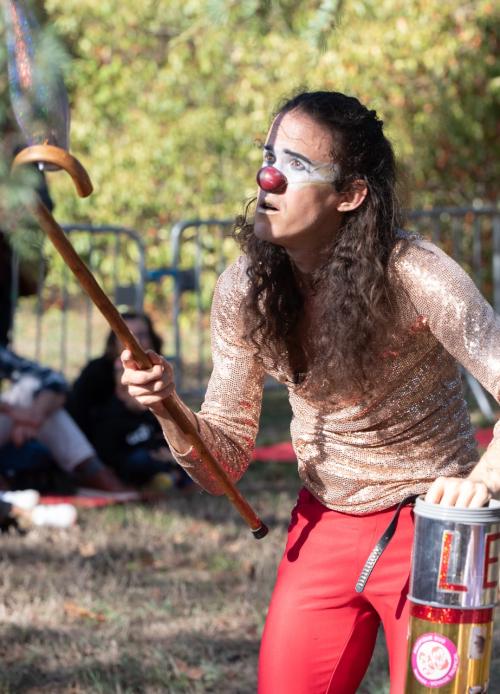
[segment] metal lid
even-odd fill
[[[423,497],[417,497],[414,511],[416,515],[437,520],[452,522],[470,524],[483,524],[500,523],[500,501],[494,500],[490,500],[489,505],[479,508],[466,508],[448,507],[437,504],[433,504],[425,502]]]

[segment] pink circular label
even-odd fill
[[[452,681],[457,671],[459,658],[456,647],[452,641],[438,633],[431,632],[421,635],[416,641],[412,650],[411,663],[413,672],[417,680],[422,684],[430,688],[437,688],[447,684]]]

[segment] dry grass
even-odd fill
[[[257,463],[244,481],[243,491],[273,529],[266,539],[256,542],[224,500],[203,494],[168,500],[155,507],[138,505],[81,511],[79,526],[67,531],[34,530],[24,538],[10,536],[2,537],[1,583],[0,692],[101,692],[105,693],[168,692],[250,694],[256,691],[256,666],[260,635],[277,565],[283,546],[289,514],[298,486],[292,465]],[[360,693],[369,694],[388,692],[385,652],[381,642]],[[500,681],[500,633],[496,635],[493,682]]]
[[[1,595],[2,614],[0,692],[218,692],[249,694],[256,690],[256,663],[261,630],[278,560],[282,550],[290,508],[297,489],[295,475],[283,471],[283,465],[263,465],[247,478],[244,491],[269,522],[273,532],[264,540],[256,542],[223,500],[202,493],[186,499],[172,499],[157,507],[127,506],[81,512],[79,527],[66,531],[34,531],[24,538],[10,536],[2,538]],[[370,687],[364,691],[372,694],[378,690]]]

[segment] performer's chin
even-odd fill
[[[271,225],[267,217],[263,215],[256,215],[254,223],[254,235],[260,240],[267,241],[272,243],[276,243],[276,239]]]

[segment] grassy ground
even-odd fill
[[[229,509],[225,501],[202,494],[188,499],[175,499],[155,507],[127,506],[81,512],[79,527],[68,531],[34,531],[24,538],[2,537],[0,657],[3,665],[0,674],[0,692],[220,692],[248,694],[256,691],[256,664],[261,630],[278,560],[281,555],[289,513],[298,486],[290,466],[284,474],[282,464],[261,464],[244,484],[245,493],[272,528],[268,538],[257,543]],[[385,664],[382,658],[363,692],[384,692]]]
[[[263,463],[253,465],[240,487],[272,530],[266,539],[256,542],[225,500],[198,493],[189,498],[172,498],[155,506],[133,505],[81,512],[78,527],[65,531],[35,530],[25,537],[7,536],[1,537],[0,598],[0,693],[37,692],[155,693],[164,692],[251,694],[256,691],[256,665],[260,636],[279,558],[282,551],[290,512],[299,486],[294,465]],[[282,441],[289,409],[281,391],[269,392],[262,421],[261,442]],[[388,691],[385,649],[381,640],[360,694],[381,694]],[[497,629],[492,682],[500,682],[500,634]]]

